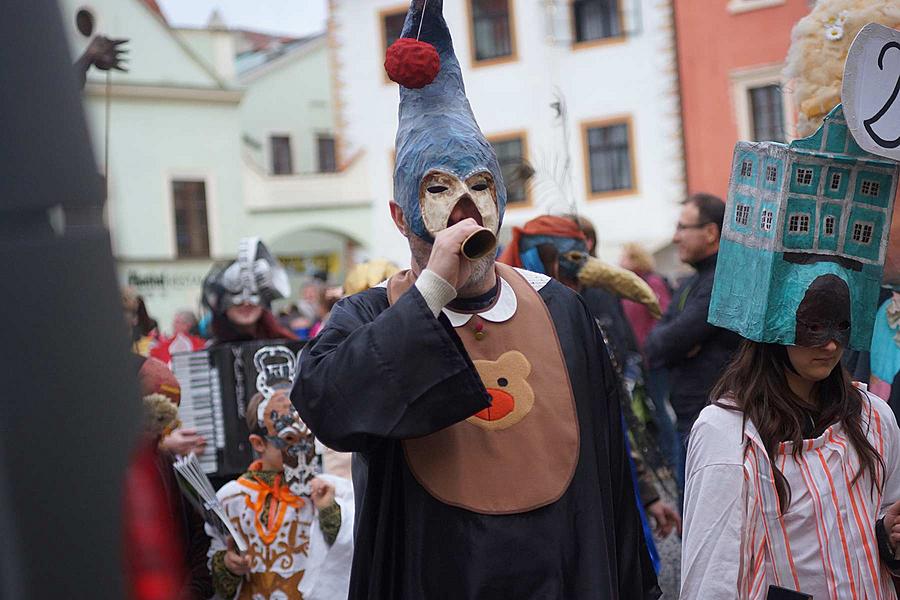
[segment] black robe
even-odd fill
[[[327,326],[303,351],[292,399],[302,417],[322,443],[334,449],[359,453],[354,465],[358,525],[351,581],[350,599],[588,599],[656,599],[660,595],[643,536],[624,445],[622,423],[613,370],[594,321],[580,297],[554,280],[539,290],[556,328],[574,392],[581,440],[579,460],[570,486],[558,501],[530,512],[501,516],[480,514],[439,502],[416,481],[406,462],[401,440],[427,435],[470,417],[490,404],[490,399],[459,338],[444,315],[436,319],[414,286],[390,307],[385,288],[375,288],[340,301],[333,310]]]

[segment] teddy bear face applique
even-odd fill
[[[534,405],[534,392],[527,379],[533,368],[525,355],[518,351],[507,351],[495,361],[485,360],[473,360],[474,365],[492,400],[492,405],[469,418],[467,422],[490,431],[507,429],[518,423],[529,414]]]

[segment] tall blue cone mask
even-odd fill
[[[484,136],[476,122],[466,95],[460,67],[453,48],[451,36],[442,14],[442,0],[412,0],[400,37],[416,38],[421,23],[420,41],[432,44],[439,53],[441,63],[439,73],[432,83],[420,89],[400,88],[399,124],[396,139],[396,164],[394,176],[394,199],[401,207],[408,225],[415,235],[430,242],[434,239],[425,224],[420,206],[421,180],[429,171],[436,170],[452,174],[464,181],[470,176],[481,171],[489,171],[494,178],[499,227],[505,210],[506,194],[500,167],[493,148]]]

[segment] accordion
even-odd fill
[[[269,385],[273,380],[289,385],[295,372],[298,355],[305,342],[277,340],[259,341],[225,344],[193,352],[177,353],[172,356],[172,369],[181,387],[181,403],[179,409],[179,417],[184,427],[195,428],[208,442],[202,455],[198,457],[202,470],[212,477],[232,478],[244,472],[253,459],[253,452],[248,440],[249,433],[245,419],[246,409],[259,386]]]

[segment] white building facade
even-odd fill
[[[201,281],[214,261],[234,258],[240,237],[258,234],[289,266],[296,280],[311,270],[325,270],[337,280],[360,247],[369,245],[371,199],[365,188],[365,156],[339,163],[336,155],[330,59],[325,36],[298,40],[230,30],[214,19],[206,29],[177,30],[169,26],[153,0],[62,0],[61,7],[75,57],[82,52],[90,37],[77,29],[76,19],[93,24],[91,33],[129,39],[129,73],[89,71],[84,97],[99,172],[108,172],[107,216],[122,284],[134,286],[146,299],[151,313],[167,331],[172,315],[181,308],[198,309]]]
[[[541,214],[577,212],[591,219],[597,228],[600,254],[615,260],[620,244],[637,240],[653,251],[669,243],[685,188],[680,115],[670,1],[663,0],[444,0],[444,11],[463,72],[467,93],[482,131],[497,148],[511,197],[503,226],[506,230]],[[397,123],[398,87],[383,74],[384,51],[398,34],[409,3],[402,0],[330,0],[329,36],[336,60],[335,83],[341,151],[347,155],[363,151],[368,159],[370,195],[373,199],[372,251],[407,265],[408,248],[390,220],[388,204],[392,196],[393,150]],[[522,177],[531,167],[535,173],[523,186]]]

